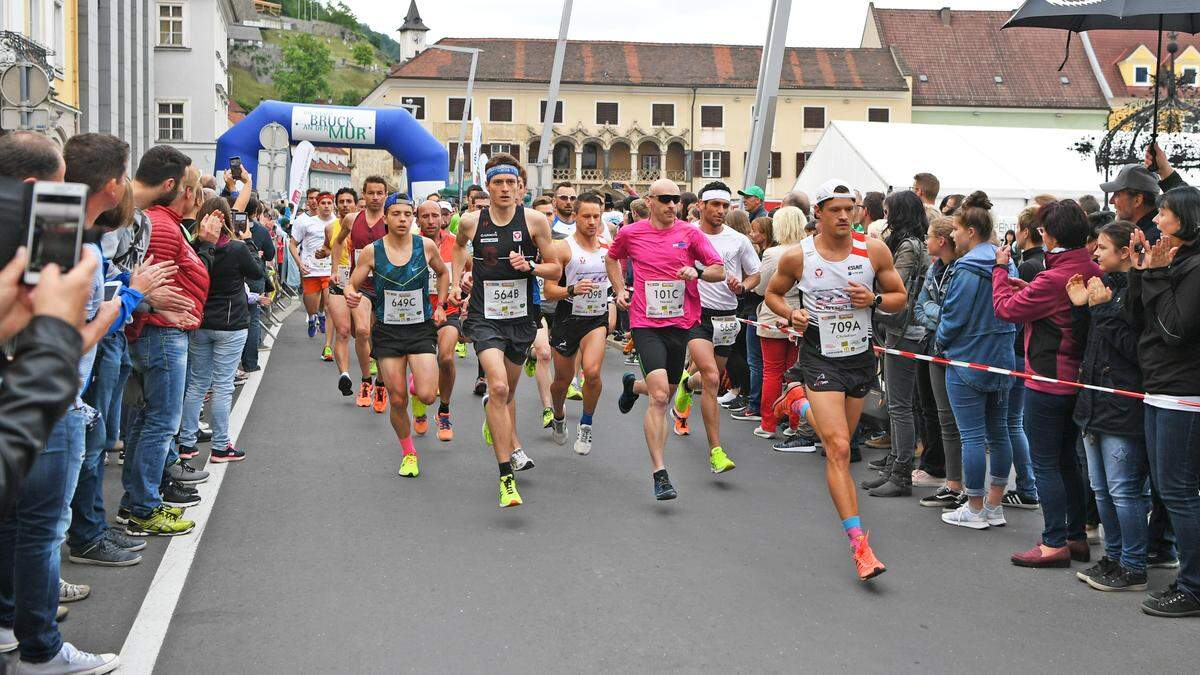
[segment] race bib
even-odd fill
[[[430,295],[437,295],[437,284],[438,278],[430,267],[429,276],[429,284],[428,291]],[[447,278],[452,282],[453,278],[452,269],[452,262],[445,262]]]
[[[609,282],[594,283],[592,290],[587,295],[578,295],[572,298],[572,314],[578,316],[598,316],[607,314],[608,303],[607,299]]]
[[[347,285],[350,278],[350,271],[348,265],[341,265],[339,269],[337,277],[337,284],[343,288]]]
[[[329,257],[319,259],[315,257],[315,252],[305,255],[305,262],[310,271],[310,276],[329,276],[331,272],[332,259]]]
[[[527,281],[523,280],[490,280],[484,282],[484,318],[498,320],[520,318],[528,315]]]
[[[818,324],[821,355],[828,357],[842,357],[860,354],[870,348],[870,309],[852,309],[847,311],[818,315]]]
[[[384,323],[391,325],[405,325],[421,323],[425,321],[424,310],[424,299],[420,290],[405,291],[395,290],[384,290]]]
[[[736,317],[730,316],[723,316],[719,317],[712,317],[711,320],[713,327],[713,345],[720,347],[729,346],[733,345],[740,331],[741,326]]]
[[[672,318],[684,316],[684,302],[685,288],[683,280],[670,280],[668,281],[646,281],[644,285],[646,304],[646,315],[650,318]]]

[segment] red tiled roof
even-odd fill
[[[568,41],[561,81],[565,84],[626,85],[677,87],[752,88],[756,86],[762,47],[707,44],[678,44],[598,41],[589,42]],[[787,48],[782,71],[781,88],[903,91],[908,88],[889,50],[874,48]],[[447,38],[438,43],[482,48],[476,72],[476,81],[548,83],[556,41],[536,39],[480,38]],[[391,78],[465,80],[469,71],[470,55],[429,49],[391,70]]]
[[[1127,86],[1118,68],[1118,64],[1134,52],[1142,44],[1153,54],[1158,50],[1157,31],[1125,31],[1105,30],[1087,32],[1087,36],[1090,41],[1102,74],[1109,85],[1115,97],[1144,97],[1152,95],[1151,86]],[[1180,55],[1189,46],[1193,46],[1200,51],[1200,35],[1194,35],[1179,33],[1176,39]],[[1168,36],[1164,33],[1162,56],[1164,65],[1168,60],[1166,46],[1170,41]]]
[[[949,25],[944,24],[940,10],[872,9],[882,45],[896,48],[913,82],[913,106],[964,106],[1040,108],[1108,109],[1107,102],[1078,40],[1072,39],[1069,59],[1061,72],[1057,69],[1063,60],[1067,33],[1059,30],[1027,28],[1000,29],[1012,12],[949,10]],[[1066,76],[1070,83],[1062,84],[1060,76]],[[919,75],[927,75],[928,81],[920,82]],[[1002,85],[995,82],[996,75],[1003,79]]]

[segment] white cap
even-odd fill
[[[856,202],[855,190],[848,181],[834,178],[826,181],[819,186],[815,192],[813,203],[815,205],[820,204],[828,200],[838,198],[846,198]]]
[[[453,212],[454,209],[450,203],[446,201],[438,201],[437,204],[439,205],[440,209]]]

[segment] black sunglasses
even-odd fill
[[[665,204],[675,204],[681,201],[681,195],[656,195],[655,197],[660,203]]]
[[[575,201],[577,200],[577,196],[560,195],[556,197],[559,199],[562,199],[570,201]]]

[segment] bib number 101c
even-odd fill
[[[646,315],[650,318],[671,318],[684,316],[684,299],[685,295],[684,284],[683,280],[666,280],[664,281],[646,281],[644,286],[646,302]]]

